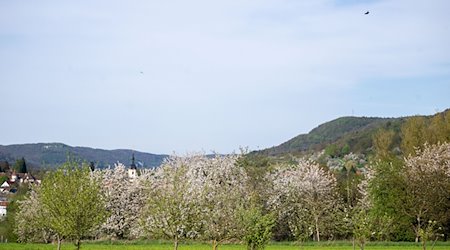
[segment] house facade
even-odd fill
[[[9,193],[11,188],[12,183],[8,180],[7,180],[3,182],[0,187],[0,193]]]
[[[8,203],[6,200],[0,200],[0,219],[1,219],[6,216]]]
[[[17,192],[18,188],[23,184],[40,184],[41,181],[35,178],[35,177],[28,173],[16,173],[15,171],[11,171],[9,176],[7,175],[6,175],[9,179],[0,184],[0,218],[6,216],[7,211],[7,207],[9,203],[7,197],[9,197],[13,194]]]

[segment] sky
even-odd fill
[[[396,117],[414,115],[430,115],[450,107],[450,0],[374,0],[368,1],[346,0],[261,0],[219,1],[201,0],[179,1],[115,0],[39,1],[0,0],[0,115],[0,145],[59,141],[69,145],[109,149],[131,149],[153,153],[219,152],[228,153],[247,147],[252,151],[277,145],[299,134],[308,132],[318,125],[342,116]]]

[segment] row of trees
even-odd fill
[[[27,167],[27,165],[24,157],[21,158],[16,160],[12,167],[9,163],[9,162],[5,160],[6,161],[0,161],[0,172],[9,172],[14,170],[17,173],[26,173],[28,172]]]
[[[399,129],[393,128],[382,129],[374,136],[373,143],[376,154],[372,162],[373,175],[370,188],[371,192],[372,212],[378,216],[384,215],[396,222],[392,225],[389,239],[400,240],[409,240],[414,237],[416,242],[421,238],[425,241],[427,237],[421,236],[426,231],[438,229],[447,238],[450,231],[449,209],[450,189],[448,176],[449,162],[448,142],[450,142],[450,109],[445,112],[439,113],[428,119],[418,116],[407,119]]]
[[[81,239],[109,237],[117,239],[147,237],[158,239],[164,238],[173,240],[175,250],[181,240],[188,238],[210,241],[214,250],[222,243],[237,240],[244,240],[252,250],[263,246],[271,237],[273,230],[287,230],[289,236],[301,242],[310,239],[318,241],[325,239],[354,238],[362,248],[368,239],[392,239],[397,227],[414,228],[416,238],[426,242],[441,228],[449,225],[450,215],[450,143],[426,146],[414,156],[407,157],[400,170],[391,162],[379,161],[367,170],[358,186],[356,204],[347,203],[339,193],[337,180],[334,174],[311,160],[300,159],[294,164],[280,164],[267,168],[263,176],[250,171],[248,162],[238,155],[207,157],[201,154],[182,157],[172,156],[157,169],[143,171],[137,179],[129,179],[125,167],[120,163],[113,169],[92,171],[86,166],[80,167],[72,161],[47,176],[39,187],[34,187],[28,198],[21,203],[16,224],[16,231],[21,241],[73,240],[79,248]],[[258,188],[255,181],[263,177],[265,189]]]
[[[450,155],[448,116],[441,116],[423,126],[416,126],[416,118],[409,119],[401,128],[401,149],[394,146],[399,134],[388,129],[379,131],[374,137],[373,143],[376,154],[370,158],[350,153],[337,157],[331,157],[325,153],[301,158],[293,158],[288,162],[273,163],[269,159],[252,154],[233,155],[208,157],[201,154],[169,157],[158,169],[142,170],[137,178],[129,179],[124,165],[118,164],[112,169],[90,171],[87,166],[80,167],[78,163],[71,161],[45,178],[41,186],[33,188],[28,198],[21,203],[16,222],[16,231],[21,241],[73,240],[79,246],[81,239],[92,238],[133,239],[144,237],[156,239],[164,238],[173,240],[175,250],[183,239],[196,239],[210,241],[214,250],[223,242],[244,241],[250,249],[260,249],[270,239],[294,239],[298,241],[332,239],[354,239],[362,249],[368,240],[420,240],[425,248],[427,241],[450,233]],[[418,133],[424,136],[414,142]]]
[[[425,244],[431,237],[434,239],[441,234],[447,237],[450,231],[450,143],[431,145],[424,145],[423,150],[417,149],[416,154],[405,158],[404,162],[394,158],[389,161],[378,160],[374,165],[370,174],[367,178],[369,195],[368,204],[368,210],[373,218],[381,219],[381,224],[389,225],[384,234],[385,239],[407,240],[411,238],[410,233],[412,232],[417,243],[420,239]]]
[[[120,163],[113,169],[92,171],[86,166],[81,167],[75,162],[71,161],[61,168],[49,174],[43,181],[41,186],[35,186],[31,192],[29,198],[21,202],[16,222],[16,231],[20,241],[44,241],[65,239],[74,241],[79,248],[81,239],[107,237],[118,239],[148,236],[152,238],[167,238],[174,241],[174,248],[177,249],[179,241],[187,238],[209,240],[215,250],[222,242],[244,238],[252,249],[257,249],[270,239],[271,229],[275,221],[264,214],[259,207],[252,203],[251,198],[246,192],[247,176],[244,169],[236,165],[238,155],[207,157],[203,155],[193,155],[185,157],[169,157],[164,164],[155,170],[144,170],[138,178],[130,179],[124,166]]]

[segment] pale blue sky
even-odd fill
[[[30,1],[0,0],[0,81],[1,101],[0,144],[47,142],[61,142],[75,146],[85,146],[109,149],[126,148],[155,153],[199,151],[228,153],[242,146],[257,149],[277,145],[326,121],[348,115],[390,117],[420,114],[428,115],[450,107],[450,0],[384,0],[377,1],[335,0],[261,0],[227,1],[194,0],[186,1],[148,1],[144,0],[118,1]]]

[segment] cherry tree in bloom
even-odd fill
[[[109,169],[93,172],[101,176],[103,192],[105,193],[106,199],[106,209],[109,213],[109,216],[104,224],[100,228],[101,232],[110,237],[118,239],[129,238],[134,238],[138,237],[140,233],[138,219],[140,212],[145,202],[141,183],[142,178],[138,177],[134,179],[129,178],[126,167],[122,163],[117,163],[113,169]]]
[[[54,234],[45,223],[45,219],[46,215],[38,196],[36,190],[38,187],[36,185],[30,192],[27,198],[19,202],[19,207],[18,211],[16,215],[15,226],[15,232],[18,237],[18,241],[23,242],[46,242],[52,238]]]
[[[173,156],[167,159],[153,174],[149,175],[148,186],[148,200],[144,210],[143,222],[144,226],[153,237],[164,237],[174,240],[174,247],[177,248],[179,238],[199,238],[212,241],[213,249],[217,249],[218,245],[225,240],[236,239],[242,235],[242,226],[239,215],[246,203],[246,188],[247,178],[244,169],[236,165],[237,155],[233,155],[208,157],[203,154],[193,154],[183,157]]]
[[[151,237],[158,238],[167,238],[173,240],[174,244],[174,249],[178,249],[179,240],[185,238],[194,238],[199,235],[201,227],[201,211],[198,205],[198,199],[201,195],[201,190],[200,186],[194,184],[192,180],[188,178],[187,172],[192,164],[197,164],[202,158],[194,155],[195,156],[181,157],[173,156],[166,159],[164,163],[151,175],[148,176],[148,180],[146,186],[146,192],[147,200],[142,215],[142,227],[149,233]]]
[[[445,144],[429,145],[425,144],[423,150],[418,150],[415,156],[410,156],[405,159],[405,170],[402,174],[406,184],[406,192],[404,200],[404,212],[416,221],[413,224],[416,234],[416,241],[418,241],[421,231],[425,226],[428,221],[435,221],[442,223],[450,219],[450,214],[447,212],[450,207],[449,199],[450,195],[450,143],[443,143]]]
[[[226,240],[237,239],[242,235],[242,226],[240,219],[240,213],[248,202],[246,190],[247,177],[244,168],[235,165],[239,155],[229,155],[225,156],[217,155],[209,158],[201,155],[196,157],[196,161],[189,163],[189,168],[187,172],[187,177],[191,185],[195,185],[197,189],[201,190],[201,194],[198,198],[198,206],[200,206],[203,228],[201,238],[211,241],[213,250],[217,249],[219,244]]]
[[[370,198],[369,189],[369,183],[373,177],[373,169],[369,167],[366,169],[364,177],[358,185],[357,187],[358,195],[357,202],[355,206],[350,208],[351,217],[349,217],[349,221],[351,225],[352,233],[354,241],[359,246],[361,250],[365,250],[364,249],[366,243],[372,235],[373,230],[374,226],[373,216],[371,216],[370,212],[373,206],[372,202]]]
[[[321,231],[325,228],[325,224],[333,221],[332,217],[339,205],[339,199],[336,190],[336,181],[333,175],[329,174],[319,167],[319,165],[310,161],[301,159],[296,166],[279,166],[268,178],[272,180],[273,186],[273,192],[269,200],[269,204],[278,214],[280,219],[287,219],[291,233],[299,240],[302,240],[313,235],[316,240],[320,242],[320,237]]]

